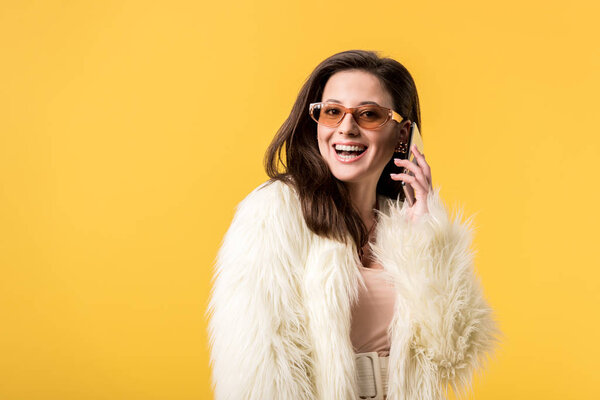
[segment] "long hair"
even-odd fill
[[[319,151],[317,139],[317,124],[309,115],[308,108],[310,103],[320,101],[327,81],[335,73],[346,70],[363,70],[378,77],[384,88],[391,94],[394,110],[405,118],[415,122],[421,129],[419,101],[415,83],[409,72],[402,64],[390,58],[382,58],[375,51],[350,50],[335,54],[321,62],[310,75],[302,87],[289,115],[274,137],[265,154],[264,165],[270,181],[280,180],[294,187],[299,196],[305,221],[310,230],[320,236],[345,242],[349,234],[361,255],[368,238],[368,232],[358,212],[351,203],[349,191],[343,182],[334,177]],[[386,165],[378,181],[376,192],[389,198],[405,200],[401,182],[392,180],[389,174],[397,169],[393,161],[394,157],[406,158],[406,154],[396,153]]]

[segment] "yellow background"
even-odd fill
[[[15,1],[0,2],[1,83],[0,88],[0,399],[211,399],[205,314],[214,257],[239,200],[267,178],[262,167],[263,152],[288,114],[304,80],[319,62],[342,49],[372,49],[403,62],[416,79],[421,99],[425,153],[442,196],[451,207],[462,206],[467,214],[476,213],[476,268],[507,338],[484,374],[475,378],[472,399],[600,399],[599,248],[598,242],[600,149],[599,96],[600,88],[599,9],[595,1],[379,1],[211,2],[151,1]]]

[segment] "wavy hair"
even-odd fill
[[[320,101],[327,81],[335,73],[347,70],[361,70],[372,74],[377,77],[392,97],[394,110],[405,118],[415,122],[421,129],[419,100],[414,80],[406,68],[395,59],[380,57],[375,51],[349,50],[335,54],[321,62],[310,75],[302,87],[289,115],[277,132],[265,153],[264,162],[265,169],[271,181],[280,180],[292,186],[298,194],[301,202],[303,215],[307,225],[316,235],[345,242],[349,234],[361,256],[362,248],[368,241],[368,232],[358,212],[352,204],[349,191],[343,182],[334,177],[319,151],[317,139],[317,124],[309,115],[308,108],[310,103]],[[386,165],[378,181],[376,192],[390,198],[404,200],[404,193],[400,181],[393,181],[389,174],[398,170],[393,161],[394,157],[406,158],[406,154],[395,153]]]

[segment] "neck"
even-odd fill
[[[376,190],[377,181],[372,182],[354,182],[346,183],[350,193],[352,203],[358,211],[361,218],[367,229],[371,228],[375,221],[375,214],[374,210],[377,206],[376,199],[377,201]]]

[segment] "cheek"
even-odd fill
[[[392,154],[399,140],[399,136],[396,131],[392,130],[386,135],[385,136],[382,140],[381,146],[385,148],[386,153],[389,152]]]
[[[393,157],[394,152],[397,142],[393,134],[391,134],[376,140],[377,156],[383,158],[386,163]]]
[[[317,137],[319,149],[322,155],[328,148],[329,144],[328,144],[331,134],[327,131],[323,129],[319,128],[318,127],[317,133]]]

